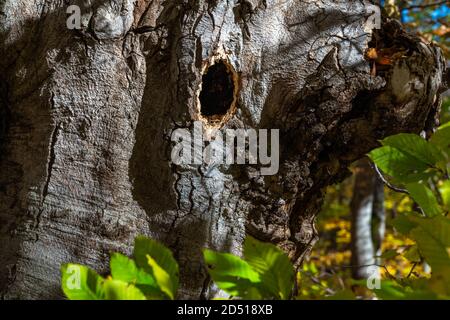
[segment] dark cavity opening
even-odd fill
[[[234,97],[234,85],[232,73],[223,61],[219,61],[208,68],[206,73],[202,77],[202,89],[199,96],[201,107],[201,115],[206,116],[225,115],[232,105]]]

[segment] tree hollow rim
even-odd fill
[[[201,77],[202,75],[202,80],[199,85],[197,93],[196,118],[204,123],[206,127],[213,128],[220,128],[230,120],[235,113],[237,108],[237,98],[239,90],[239,78],[238,74],[233,67],[226,57],[220,56],[214,56],[214,57],[205,62],[202,68]],[[205,76],[209,72],[211,68],[218,65],[223,65],[231,79],[233,85],[232,92],[232,99],[230,104],[225,113],[221,114],[205,114],[205,112],[202,113],[202,103],[200,97],[204,89],[203,81]]]

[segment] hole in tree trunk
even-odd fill
[[[212,120],[218,120],[227,114],[233,105],[235,97],[235,84],[233,76],[233,72],[229,66],[221,60],[220,60],[208,68],[202,78],[202,89],[199,96],[200,104],[200,112],[202,116]]]

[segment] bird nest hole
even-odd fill
[[[198,98],[200,118],[212,126],[220,126],[230,119],[233,114],[234,114],[238,87],[237,75],[232,66],[225,60],[218,60],[206,68],[202,76],[201,86]]]

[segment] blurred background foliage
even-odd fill
[[[340,184],[331,186],[326,191],[326,196],[322,211],[317,218],[317,228],[319,239],[307,261],[305,261],[298,275],[298,289],[300,297],[306,299],[322,299],[328,296],[341,299],[358,297],[366,299],[374,298],[374,294],[364,286],[358,285],[352,277],[351,247],[352,235],[352,224],[351,204],[355,179],[354,174]],[[379,271],[382,279],[387,280],[405,278],[409,279],[430,278],[430,269],[428,265],[414,256],[414,241],[396,231],[391,222],[396,217],[402,214],[416,211],[415,204],[407,194],[396,192],[384,186],[384,204],[386,223],[385,235],[381,247],[381,255],[378,260]],[[415,33],[428,42],[433,42],[440,46],[447,59],[450,59],[450,1],[431,0],[425,1],[386,0],[381,2],[385,14],[401,21],[409,31]],[[441,117],[441,124],[450,122],[450,96],[448,90],[443,97]],[[351,170],[356,171],[358,166],[354,165]]]
[[[450,12],[450,1],[435,0],[421,1],[387,0],[386,4],[389,8],[393,8],[393,12],[392,16],[399,19],[408,30],[417,34],[427,41],[433,41],[440,46],[447,58],[447,60],[450,56],[450,22],[449,18]]]

